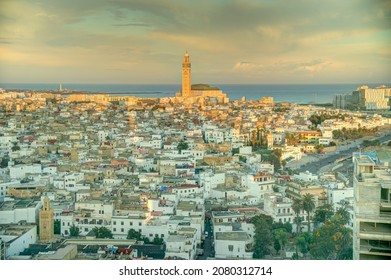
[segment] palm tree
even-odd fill
[[[302,196],[302,202],[303,210],[307,212],[308,226],[308,233],[310,233],[310,214],[315,208],[315,204],[314,195],[309,193],[307,193]]]
[[[303,208],[302,201],[300,198],[294,198],[291,206],[293,211],[295,212],[296,216],[294,219],[294,221],[296,224],[296,231],[297,235],[299,233],[299,229],[301,222],[300,212],[301,212]]]

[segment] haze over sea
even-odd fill
[[[315,104],[332,103],[334,96],[338,94],[350,94],[360,86],[364,84],[216,84],[222,91],[226,93],[231,100],[239,100],[244,96],[249,100],[258,100],[265,96],[269,96],[273,97],[275,102],[287,102],[305,104]],[[62,84],[62,89],[67,90],[82,91],[94,93],[95,92],[104,92],[113,95],[133,95],[137,97],[173,97],[182,87],[178,84]],[[34,84],[12,83],[0,83],[0,87],[9,90],[59,90],[59,84]],[[383,84],[365,84],[372,88]],[[390,86],[388,83],[384,85]]]

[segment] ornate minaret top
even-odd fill
[[[182,96],[190,96],[191,94],[191,65],[189,55],[187,51],[186,52],[183,59],[182,68]]]

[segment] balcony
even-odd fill
[[[389,223],[385,223],[365,222],[360,222],[360,226],[359,237],[362,239],[366,239],[370,240],[373,239],[380,240],[391,241],[391,222]]]
[[[360,252],[361,254],[365,254],[378,255],[391,257],[391,241],[386,241],[372,240],[362,239],[360,242]]]
[[[391,200],[381,199],[380,203],[381,205],[381,207],[387,208],[391,208]]]

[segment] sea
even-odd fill
[[[258,100],[266,96],[273,97],[275,102],[287,102],[301,104],[323,104],[332,103],[334,96],[341,94],[350,94],[360,86],[364,84],[216,84],[216,86],[226,93],[230,100],[241,100],[243,96],[248,100]],[[157,98],[166,97],[173,97],[181,88],[181,84],[67,84],[63,83],[61,86],[63,91],[68,90],[95,93],[107,93],[114,96],[123,95],[130,95],[138,97],[153,97]],[[56,90],[60,89],[60,84],[47,84],[7,83],[0,83],[0,88],[11,90],[29,90],[33,91]],[[365,84],[370,87],[376,87],[384,84]],[[385,84],[388,88],[391,84]]]

